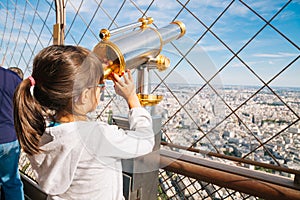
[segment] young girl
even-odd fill
[[[87,114],[95,109],[98,103],[103,85],[103,67],[97,57],[87,49],[75,46],[50,46],[38,53],[34,60],[32,74],[29,78],[23,80],[17,89],[14,99],[14,112],[15,126],[21,146],[28,156],[32,166],[36,173],[36,180],[43,190],[48,194],[50,199],[123,199],[122,188],[122,172],[121,159],[134,158],[151,152],[154,145],[154,134],[152,130],[151,116],[140,104],[136,94],[132,76],[129,70],[123,77],[123,82],[118,75],[112,74],[116,93],[124,97],[129,106],[129,116],[130,130],[126,131],[119,129],[115,126],[101,122],[89,121]]]

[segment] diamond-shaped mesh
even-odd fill
[[[66,12],[65,43],[79,45],[92,49],[100,40],[98,35],[101,28],[113,29],[136,21],[141,17],[154,17],[154,27],[161,27],[177,19],[186,25],[187,32],[184,37],[164,46],[162,53],[171,58],[171,67],[163,72],[154,71],[152,75],[152,93],[164,94],[164,98],[155,111],[162,116],[162,141],[182,146],[186,149],[192,147],[204,152],[211,152],[274,165],[299,170],[300,162],[299,154],[300,148],[300,103],[299,78],[294,77],[300,70],[299,58],[300,52],[299,17],[300,1],[243,1],[153,0],[140,1],[136,0],[111,1],[107,0],[65,0]],[[55,8],[54,1],[41,0],[35,1],[6,0],[0,2],[2,19],[0,23],[2,66],[17,66],[23,68],[26,76],[30,74],[33,56],[42,48],[52,43],[52,27],[55,22]],[[161,170],[159,176],[159,199],[257,199],[244,194],[167,171]],[[114,94],[112,84],[107,83],[106,98],[95,114],[101,120],[106,120],[111,114],[126,113],[126,103]],[[213,157],[215,161],[226,162],[217,157]],[[196,155],[204,158],[203,152]],[[287,29],[288,25],[293,26],[293,29]]]
[[[53,1],[42,0],[34,1],[13,1],[13,0],[0,1],[1,17],[2,15],[0,24],[1,30],[1,42],[0,42],[2,66],[16,66],[22,68],[26,78],[26,75],[31,74],[32,62],[34,55],[38,53],[43,48],[51,44],[52,42],[52,27],[55,22],[55,6]]]

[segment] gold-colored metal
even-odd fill
[[[53,27],[53,44],[55,45],[59,45],[60,41],[59,43],[60,39],[60,35],[61,37],[60,30],[60,24],[54,24]]]
[[[122,53],[118,47],[113,43],[108,40],[107,40],[99,42],[94,48],[93,51],[95,53],[102,63],[104,71],[104,79],[108,79],[110,80],[112,79],[111,74],[113,72],[119,75],[121,75],[125,72],[125,68],[126,66],[124,57]]]
[[[160,43],[159,51],[158,54],[162,51],[163,45],[163,40],[161,35],[158,31],[157,29],[151,27],[148,29],[150,29],[156,32],[159,37]]]
[[[56,24],[54,24],[53,29],[53,44],[58,45],[64,45],[65,37],[65,32],[66,16],[66,12],[64,0],[55,0],[56,19]]]
[[[102,63],[102,66],[104,70],[104,79],[112,79],[111,73],[122,75],[126,69],[138,69],[137,78],[137,93],[142,106],[152,106],[158,104],[163,99],[163,95],[157,95],[151,94],[151,76],[150,71],[157,68],[160,72],[166,70],[170,65],[170,59],[160,54],[162,51],[164,45],[183,36],[186,32],[184,24],[178,21],[173,22],[164,27],[158,29],[148,26],[153,23],[153,18],[149,17],[144,17],[135,22],[112,30],[102,29],[99,34],[99,35],[102,40],[94,47],[93,51],[98,57]],[[132,32],[115,38],[116,34],[128,32],[126,31],[133,30]]]
[[[140,27],[142,29],[149,27],[147,25],[147,20],[144,18],[139,18],[139,20],[138,21],[142,23]]]
[[[157,68],[160,72],[166,70],[170,65],[170,59],[165,56],[161,54],[160,54],[154,58],[150,58],[146,64],[148,64],[148,66],[150,66],[155,69],[156,67],[156,70]],[[152,67],[154,64],[155,68],[154,67]]]
[[[138,97],[142,106],[150,106],[157,105],[163,98],[163,96],[162,95],[146,94],[139,94],[141,93],[137,94]]]
[[[170,65],[170,59],[165,56],[160,54],[160,56],[159,54],[156,58],[157,62],[156,60],[157,64],[157,68],[159,71],[163,71],[167,69]]]
[[[152,24],[154,20],[153,19],[152,17],[149,17],[145,18],[139,18],[138,21],[142,23],[140,27],[142,29],[148,28],[148,25]]]
[[[56,45],[63,45],[64,43],[64,25],[62,24],[56,23],[58,24],[54,24],[53,27],[53,44]]]
[[[186,31],[186,27],[185,27],[184,23],[183,23],[180,21],[173,21],[175,22],[171,22],[171,24],[175,24],[179,25],[180,29],[181,29],[181,33],[179,37],[177,39],[181,38],[184,34],[185,36]]]
[[[153,19],[152,17],[148,17],[146,18],[148,21],[148,25],[152,24],[154,20]]]
[[[109,40],[111,36],[110,31],[106,29],[101,29],[99,35],[99,37],[103,40]]]

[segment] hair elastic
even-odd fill
[[[30,80],[31,84],[31,86],[35,86],[35,81],[33,77],[31,76],[29,76],[28,79]]]
[[[32,98],[34,96],[33,89],[34,91],[35,82],[34,78],[31,76],[29,76],[28,79],[29,79],[31,84],[30,91]]]

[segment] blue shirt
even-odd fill
[[[11,142],[16,140],[17,139],[15,130],[14,126],[13,115],[13,98],[15,90],[18,85],[22,80],[16,73],[4,68],[0,66],[0,144]]]

